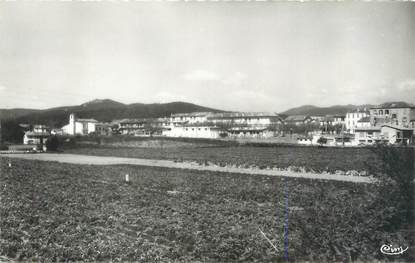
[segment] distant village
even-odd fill
[[[268,140],[279,139],[293,142],[303,145],[348,146],[363,146],[381,143],[386,144],[400,144],[405,145],[414,143],[415,125],[415,107],[402,102],[386,103],[375,107],[358,109],[348,112],[344,115],[333,115],[321,116],[299,115],[284,116],[275,113],[257,112],[224,112],[220,113],[206,112],[179,113],[161,118],[147,118],[114,120],[105,124],[94,119],[79,118],[72,112],[68,117],[68,123],[60,128],[51,128],[44,125],[37,125],[27,126],[23,141],[24,145],[34,145],[43,144],[51,135],[62,136],[115,136],[119,135],[165,137],[201,138],[216,139],[241,139]]]

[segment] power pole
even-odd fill
[[[342,136],[342,146],[344,147],[345,144],[344,139],[344,123],[342,123],[342,128],[341,132]]]
[[[2,144],[2,131],[1,122],[1,118],[0,120],[0,147]]]

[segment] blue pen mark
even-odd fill
[[[289,226],[288,222],[289,218],[288,199],[289,198],[288,194],[288,187],[285,181],[285,179],[283,179],[284,189],[284,197],[285,201],[284,214],[284,258],[287,262],[288,260],[288,256],[289,238],[288,236],[289,232]]]

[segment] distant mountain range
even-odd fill
[[[0,109],[0,119],[5,120],[12,120],[15,122],[37,124],[46,124],[52,127],[60,127],[66,124],[70,113],[74,113],[81,118],[93,118],[99,121],[107,122],[115,119],[132,118],[141,118],[162,117],[169,116],[173,113],[204,112],[204,111],[217,112],[223,112],[220,110],[201,106],[194,104],[183,102],[160,103],[148,104],[139,103],[125,104],[108,99],[95,100],[76,106],[67,106],[47,109],[43,110],[25,109]]]
[[[319,107],[311,105],[306,105],[290,109],[283,112],[280,114],[287,115],[305,115],[316,116],[337,115],[344,115],[348,112],[358,109],[369,109],[373,107],[380,106],[378,105],[367,104],[361,105],[355,105],[349,104],[347,105],[336,105],[328,107]],[[395,102],[386,102],[381,104],[381,106],[392,107],[405,107],[409,106],[414,107],[415,105],[411,103],[407,103],[402,101]]]
[[[141,103],[125,104],[109,99],[96,99],[77,106],[66,106],[47,109],[43,110],[31,109],[0,109],[0,120],[12,120],[19,123],[42,124],[46,124],[52,127],[60,127],[64,125],[68,122],[68,117],[70,113],[74,113],[81,118],[93,118],[99,121],[107,122],[115,119],[132,118],[141,118],[162,117],[169,116],[173,113],[206,112],[204,111],[217,112],[223,112],[222,110],[205,107],[191,103],[181,102],[161,103],[145,104]],[[292,115],[309,115],[314,116],[337,115],[344,115],[348,112],[357,109],[371,108],[376,105],[365,104],[367,105],[336,105],[328,107],[319,107],[312,105],[306,105],[289,109],[279,114],[287,116]],[[403,102],[394,102],[399,104],[414,105]]]
[[[23,116],[40,111],[41,110],[29,109],[23,109],[17,108],[15,109],[0,109],[0,119],[4,120],[7,119],[14,119]]]
[[[311,105],[306,105],[298,107],[292,108],[281,113],[281,114],[288,115],[308,115],[314,116],[337,115],[345,115],[346,113],[356,109],[364,109],[364,108],[368,109],[374,106],[369,104],[363,105],[354,105],[348,104],[350,105],[336,105],[328,107],[319,107]]]

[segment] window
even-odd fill
[[[383,110],[379,110],[379,115],[383,115]]]
[[[389,114],[389,110],[385,110],[385,114]]]
[[[397,118],[397,115],[396,114],[392,114],[392,118]]]

